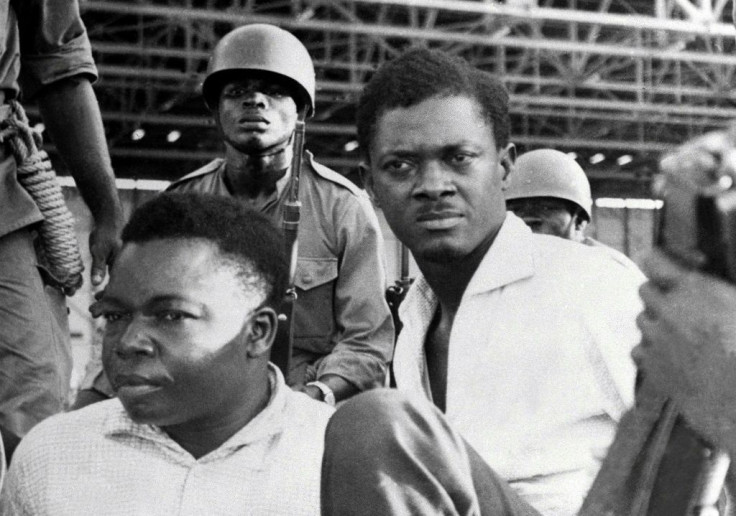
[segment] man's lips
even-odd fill
[[[416,220],[419,225],[429,230],[438,230],[451,229],[461,222],[463,215],[457,211],[451,210],[441,210],[439,211],[430,211],[421,213],[418,215]]]
[[[254,124],[261,125],[269,125],[270,122],[265,118],[261,116],[257,115],[248,115],[241,117],[237,122],[242,125]]]
[[[119,396],[135,396],[145,394],[159,389],[163,386],[164,382],[158,379],[135,375],[120,375],[113,378],[112,385]]]

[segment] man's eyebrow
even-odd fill
[[[161,294],[153,297],[146,302],[147,305],[153,304],[169,302],[174,301],[184,301],[192,303],[197,303],[193,299],[183,296],[175,294]]]
[[[151,298],[146,301],[145,305],[148,306],[173,302],[185,302],[200,305],[197,301],[190,298],[175,294],[161,294],[163,295],[158,295]],[[108,295],[104,295],[96,304],[101,305],[127,306],[129,304],[117,297]]]
[[[388,156],[401,157],[412,156],[416,154],[416,151],[405,149],[387,149],[381,153],[384,156]]]

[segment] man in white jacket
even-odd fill
[[[618,419],[633,402],[635,370],[629,354],[641,337],[634,321],[641,307],[637,292],[641,279],[592,248],[555,237],[533,234],[521,219],[507,212],[503,193],[513,168],[514,146],[509,142],[508,93],[497,79],[470,66],[466,61],[435,51],[417,48],[378,69],[364,91],[358,107],[358,135],[367,162],[363,168],[366,187],[399,239],[410,249],[421,271],[401,307],[400,316],[404,325],[396,346],[394,369],[398,390],[426,395],[445,415],[448,422],[525,501],[547,516],[575,514],[614,435]],[[406,473],[396,484],[382,482],[380,491],[399,485],[395,497],[414,496],[415,490],[401,487],[412,474]],[[328,438],[324,473],[328,485],[335,457],[330,447],[341,445]],[[351,425],[335,425],[335,436]],[[323,500],[330,486],[323,483]]]

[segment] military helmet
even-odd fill
[[[315,73],[311,58],[306,48],[294,35],[278,27],[267,24],[249,24],[232,30],[219,41],[209,61],[207,73],[202,85],[202,91],[205,102],[211,110],[216,109],[223,80],[235,72],[249,71],[264,72],[275,74],[286,80],[296,94],[295,102],[302,107],[306,106],[310,115],[314,112],[315,100]]]
[[[592,199],[590,186],[587,176],[576,160],[562,152],[552,149],[539,149],[522,154],[516,161],[513,172],[510,176],[509,183],[504,193],[506,200],[530,198],[535,197],[552,197],[570,201],[582,208],[589,220],[591,219]]]

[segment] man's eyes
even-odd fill
[[[112,323],[120,321],[125,318],[130,317],[130,313],[119,311],[103,311],[100,315],[107,323]]]
[[[474,160],[477,156],[477,154],[470,152],[457,152],[450,155],[449,160],[451,163],[459,165],[464,165],[468,164]]]
[[[160,322],[178,322],[192,317],[190,315],[182,311],[176,310],[162,310],[149,315],[148,317]],[[115,323],[132,317],[132,313],[120,311],[104,311],[100,314],[103,319],[109,323]]]
[[[233,98],[241,96],[245,94],[245,90],[242,88],[230,88],[232,89],[227,89],[223,92],[226,97]]]
[[[412,163],[408,161],[404,160],[389,160],[384,163],[381,168],[385,171],[393,174],[400,173],[404,173],[410,171],[413,167]]]
[[[289,96],[289,92],[285,89],[277,85],[271,86],[264,86],[260,88],[255,88],[235,87],[224,90],[223,95],[228,98],[239,98],[251,92],[258,92],[271,97],[284,97]]]
[[[264,88],[264,94],[271,96],[278,97],[285,97],[289,95],[288,91],[281,87],[277,86],[268,87]]]
[[[412,160],[406,159],[391,159],[386,161],[381,165],[381,169],[389,173],[400,174],[409,172],[420,166]],[[455,152],[442,158],[445,163],[449,166],[456,166],[460,167],[468,165],[472,163],[478,155],[472,152]]]
[[[168,322],[176,322],[181,321],[189,317],[186,313],[180,311],[172,310],[165,310],[156,314],[156,318],[163,321]]]

